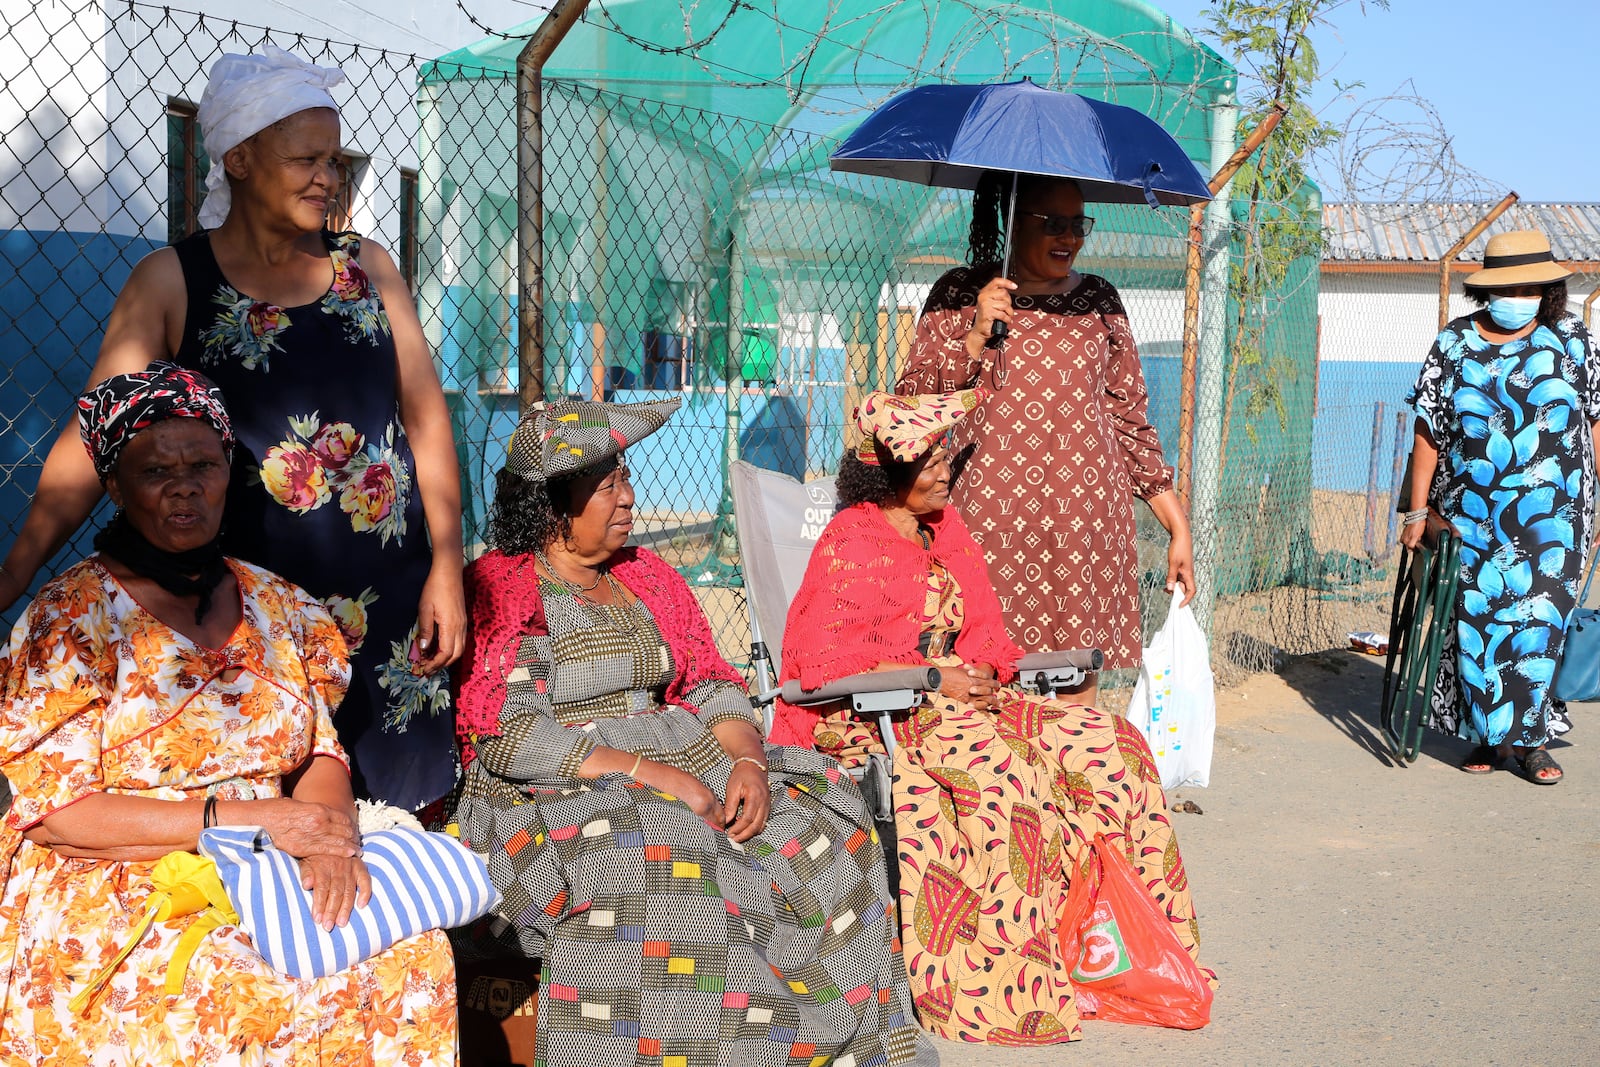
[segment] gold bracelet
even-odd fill
[[[769,769],[767,765],[752,757],[746,756],[733,759],[732,763],[735,767],[738,763],[747,762],[755,766],[763,773],[768,773]]]
[[[636,755],[636,759],[627,775],[631,778],[636,778],[637,771],[642,763],[642,753]]]

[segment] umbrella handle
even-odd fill
[[[1015,221],[1015,209],[1019,179],[1018,172],[1012,172],[1011,194],[1008,201],[1001,272],[1000,277],[1009,277],[1012,248],[1012,238]],[[1005,339],[1009,334],[1008,324],[997,319],[991,325],[991,339],[998,341]]]

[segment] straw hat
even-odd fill
[[[1546,237],[1538,231],[1524,230],[1497,234],[1488,240],[1483,262],[1483,269],[1465,278],[1462,284],[1474,288],[1501,288],[1525,285],[1542,285],[1561,281],[1573,273],[1557,263]]]

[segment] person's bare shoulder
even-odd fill
[[[184,292],[184,277],[176,249],[171,246],[164,246],[150,252],[136,263],[118,299],[131,293],[152,290],[156,293],[166,295],[176,302],[181,302]]]
[[[186,311],[186,290],[182,268],[175,249],[166,247],[151,252],[136,264],[115,301],[96,363],[90,375],[91,384],[111,375],[141,371],[154,360],[172,357],[180,340]]]

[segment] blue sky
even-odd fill
[[[1600,0],[1393,0],[1389,11],[1351,1],[1332,14],[1333,28],[1314,35],[1325,78],[1315,99],[1324,118],[1342,125],[1361,104],[1392,94],[1413,94],[1429,101],[1440,117],[1456,159],[1500,192],[1514,188],[1524,201],[1600,202],[1600,93],[1595,89],[1600,63]],[[1153,0],[1200,37],[1205,0]],[[1389,104],[1382,110],[1392,121],[1420,127],[1424,114],[1414,107]],[[1433,167],[1425,167],[1401,186],[1429,191],[1442,186]],[[1312,171],[1331,196],[1336,191],[1337,166],[1320,161]],[[1342,99],[1327,78],[1365,83]],[[1373,156],[1376,171],[1394,174],[1395,156]]]

